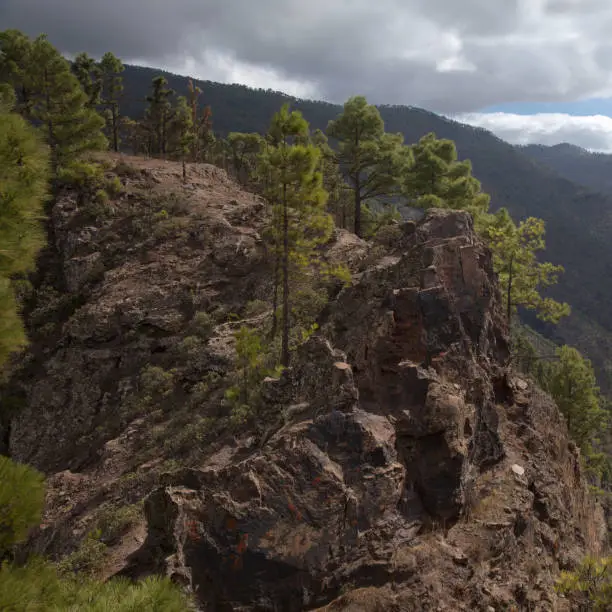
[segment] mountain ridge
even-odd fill
[[[570,179],[574,182],[594,191],[608,195],[612,195],[612,155],[606,153],[594,152],[566,143],[558,145],[553,146],[537,145],[527,145],[518,148],[527,156],[557,173]]]
[[[247,405],[227,392],[244,380],[235,337],[246,325],[264,335],[271,325],[274,264],[261,237],[270,217],[263,200],[245,191],[219,167],[190,163],[183,181],[181,162],[107,154],[107,169],[122,185],[103,207],[93,201],[80,206],[74,189],[59,194],[51,221],[54,238],[46,249],[25,315],[33,341],[0,392],[23,407],[7,424],[11,459],[33,465],[47,476],[46,510],[25,549],[102,578],[167,575],[194,595],[198,610],[377,611],[508,609],[517,605],[534,610],[568,609],[553,586],[560,569],[575,567],[586,554],[601,555],[606,531],[603,510],[589,493],[577,446],[569,440],[566,422],[550,397],[509,366],[508,326],[491,256],[465,211],[429,210],[420,221],[399,223],[393,239],[373,244],[339,228],[323,248],[327,262],[348,266],[353,278],[349,286],[330,286],[328,299],[313,306],[319,328],[294,351],[290,369],[254,380]],[[92,531],[101,533],[92,556]]]
[[[546,259],[566,267],[560,283],[550,290],[551,297],[572,304],[575,313],[554,329],[538,323],[538,330],[559,341],[575,345],[592,359],[598,371],[602,389],[612,389],[612,376],[605,375],[607,354],[612,354],[612,311],[600,308],[598,304],[612,302],[612,285],[606,286],[602,281],[612,270],[612,246],[608,240],[612,227],[612,195],[598,193],[572,181],[484,129],[466,125],[426,110],[413,107],[379,106],[387,131],[404,133],[406,143],[413,143],[429,132],[455,141],[460,159],[470,159],[476,176],[491,197],[493,211],[505,206],[517,221],[532,215],[544,219],[547,226],[547,242]],[[202,104],[211,105],[214,131],[223,136],[232,131],[265,133],[271,117],[283,103],[290,102],[293,108],[302,112],[313,128],[325,129],[328,122],[340,112],[341,107],[330,103],[299,99],[280,92],[195,80],[202,90]],[[144,111],[144,99],[153,76],[161,74],[167,78],[169,86],[179,94],[187,93],[188,78],[155,69],[127,66],[124,75],[126,102],[122,112],[133,117],[140,117]],[[597,333],[592,332],[593,325],[598,329]]]

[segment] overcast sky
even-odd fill
[[[110,49],[127,62],[144,64],[207,79],[280,89],[296,95],[341,102],[355,93],[365,94],[371,102],[415,105],[481,125],[512,141],[552,144],[565,140],[585,147],[612,151],[612,120],[606,116],[612,91],[612,0],[47,0],[0,0],[0,28],[15,27],[33,35],[44,31],[65,54],[85,51],[97,56]],[[582,116],[567,117],[581,112],[579,100],[604,100]],[[524,103],[546,103],[546,114],[526,114]]]

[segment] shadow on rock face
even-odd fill
[[[300,350],[292,366],[279,380],[267,379],[263,394],[268,406],[295,414],[267,438],[264,446],[234,462],[230,459],[214,463],[214,467],[184,472],[147,499],[149,538],[145,548],[168,572],[189,583],[207,609],[304,610],[328,603],[346,583],[379,586],[407,572],[392,561],[394,550],[411,545],[425,525],[439,520],[451,525],[463,511],[465,475],[472,465],[482,468],[503,458],[503,448],[496,431],[488,364],[508,346],[499,320],[490,264],[473,245],[470,218],[462,212],[443,217],[431,212],[413,231],[406,234],[402,252],[373,273],[366,272],[350,287],[341,291],[323,323],[321,335],[311,338]],[[470,268],[477,278],[462,276]]]

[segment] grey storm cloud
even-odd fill
[[[409,104],[444,113],[468,113],[493,104],[520,101],[564,101],[612,92],[612,49],[607,41],[612,24],[612,2],[605,0],[109,0],[0,0],[0,28],[19,28],[31,35],[46,32],[52,42],[67,54],[85,51],[98,56],[110,49],[122,59],[180,71],[217,81],[240,80],[265,87],[271,86],[337,102],[359,92],[375,103]]]

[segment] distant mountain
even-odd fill
[[[612,392],[612,372],[607,376],[607,360],[612,350],[612,289],[612,196],[586,188],[589,172],[583,171],[583,184],[577,184],[577,170],[563,169],[538,159],[532,148],[516,148],[483,129],[464,125],[421,109],[397,106],[384,106],[380,108],[387,131],[404,133],[407,142],[414,142],[429,132],[456,142],[460,158],[472,160],[474,172],[492,198],[492,208],[507,207],[516,220],[535,215],[544,219],[547,226],[547,259],[566,268],[560,284],[551,291],[551,295],[572,305],[574,313],[567,321],[554,328],[531,322],[540,331],[560,342],[573,344],[588,354],[597,366],[602,386]],[[231,131],[264,132],[273,114],[285,101],[302,112],[313,128],[323,128],[342,110],[339,106],[323,102],[299,100],[278,92],[204,81],[197,83],[203,91],[202,102],[211,106],[215,131],[224,136]],[[125,73],[125,98],[123,112],[133,117],[141,117],[152,78],[163,73],[172,88],[180,94],[187,92],[187,78],[141,67],[128,66]],[[549,158],[570,160],[585,159],[585,169],[593,158],[561,145],[555,152],[543,151]]]
[[[612,155],[608,154],[590,152],[582,148],[566,143],[553,146],[531,145],[520,147],[521,152],[538,162],[543,164],[567,179],[593,190],[612,195]]]

